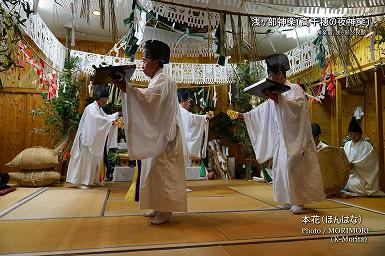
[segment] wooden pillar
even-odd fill
[[[379,161],[379,176],[380,186],[382,190],[385,190],[385,176],[384,155],[384,141],[383,120],[382,103],[383,105],[382,98],[382,86],[383,80],[380,79],[381,73],[382,72],[378,72],[375,68],[374,74],[375,88],[376,115],[376,125],[377,141],[378,149],[377,149]]]
[[[70,42],[71,32],[71,28],[66,26],[65,25],[66,31],[66,38],[65,43],[66,51],[65,60],[69,60],[70,58]]]
[[[373,62],[375,61],[375,38],[376,37],[372,36],[370,38],[370,61]]]
[[[342,130],[342,95],[341,84],[340,80],[337,80],[336,83],[336,94],[335,99],[336,97],[335,116],[336,120],[335,121],[335,128],[334,133],[335,131],[335,136],[332,136],[336,139],[333,142],[336,144],[333,146],[340,147],[342,144],[343,139]]]

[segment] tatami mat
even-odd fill
[[[280,256],[284,255],[307,256],[323,256],[327,255],[336,256],[362,256],[366,255],[375,256],[383,256],[385,251],[385,236],[373,236],[368,238],[368,243],[331,243],[330,239],[320,240],[313,240],[290,242],[271,243],[259,244],[253,244],[234,246],[225,246],[224,248],[227,253],[232,256],[249,256],[258,255]],[[156,253],[151,255],[157,255]]]
[[[134,245],[151,245],[215,241],[221,241],[270,238],[313,237],[302,233],[302,228],[307,227],[311,228],[342,227],[338,225],[329,225],[323,224],[316,226],[302,223],[302,215],[294,215],[282,210],[274,210],[272,211],[225,213],[201,214],[192,214],[174,215],[168,224],[160,226],[150,226],[148,218],[137,216],[91,218],[84,218],[53,220],[1,221],[1,228],[10,232],[12,236],[0,232],[0,237],[2,252],[21,252],[49,250],[63,250],[86,249]],[[379,214],[353,208],[342,208],[338,209],[326,209],[321,212],[313,214],[335,216],[348,215],[361,216],[362,223],[353,227],[368,227],[371,232],[385,230],[384,216]],[[17,236],[17,247],[14,240]]]
[[[197,256],[258,256],[262,255],[275,256],[289,255],[304,256],[323,256],[327,255],[336,256],[361,256],[365,255],[378,256],[383,256],[385,249],[385,236],[369,236],[367,243],[343,243],[333,244],[329,239],[283,242],[261,243],[253,244],[220,246],[193,248],[165,250],[154,250],[139,252],[113,253],[114,256]],[[88,254],[91,255],[98,255],[103,256],[110,255],[112,254]]]
[[[232,179],[230,180],[202,180],[190,181],[186,181],[186,186],[190,188],[199,187],[218,187],[235,186],[242,185],[244,186],[256,184],[254,181],[250,181],[237,179]]]
[[[98,255],[105,256],[109,255],[118,256],[230,256],[223,246],[217,246],[213,247],[191,248],[182,249],[160,250],[140,251],[124,253],[104,254],[86,254],[89,255],[95,256]]]
[[[1,211],[13,205],[24,198],[42,189],[43,188],[32,188],[18,187],[17,190],[0,197],[0,211]]]
[[[224,182],[196,181],[201,185],[199,186],[194,182],[189,181],[189,186],[193,190],[187,194],[188,202],[188,212],[199,212],[222,211],[237,211],[263,209],[272,209],[272,206],[262,202],[243,195],[236,191],[221,185]],[[111,189],[107,203],[106,202],[105,216],[116,216],[141,214],[147,211],[139,209],[139,204],[135,202],[130,202],[124,199],[128,189],[120,187],[118,188]],[[231,184],[252,184],[244,181],[236,182],[232,181]]]
[[[104,215],[105,216],[113,216],[134,215],[139,215],[149,210],[140,210],[139,203],[137,202],[128,202],[130,201],[123,199],[119,199],[121,200],[108,200],[106,204]]]
[[[251,197],[256,199],[272,205],[276,205],[277,204],[273,199],[273,195],[272,186],[270,185],[259,183],[254,183],[250,186],[228,186],[228,188],[240,193]]]
[[[254,182],[239,180],[221,181],[223,180],[206,180],[202,181],[187,181],[186,184],[188,188],[192,189],[192,192],[188,192],[188,196],[229,196],[238,195],[239,193],[233,190],[226,187],[225,184],[234,185],[239,185],[246,186],[255,184]],[[130,182],[110,182],[105,184],[105,188],[109,188],[110,192],[109,199],[113,200],[116,199],[124,199],[129,188],[131,184]]]
[[[200,187],[194,186],[191,192],[187,193],[188,197],[210,196],[230,196],[239,195],[239,193],[235,191],[225,187],[221,186],[206,186]],[[118,188],[111,188],[110,191],[109,200],[122,199],[124,199],[127,193],[128,189],[128,187],[120,187]],[[191,186],[190,189],[192,188]]]
[[[28,201],[2,217],[0,220],[15,219],[33,219],[56,218],[81,217],[88,217],[101,216],[107,194],[107,190],[94,190],[90,189],[86,190],[82,189],[50,189]]]
[[[110,190],[109,198],[107,199],[112,200],[124,200],[126,196],[128,189],[128,188],[126,189],[116,189]]]
[[[366,208],[361,208],[330,201],[326,201],[312,205],[312,211],[301,215],[293,215],[287,210],[276,209],[270,185],[241,181],[201,181],[187,183],[194,192],[188,193],[188,213],[174,214],[168,223],[156,227],[149,223],[150,219],[140,216],[139,204],[123,200],[130,183],[118,184],[108,183],[103,187],[86,190],[56,187],[45,191],[16,208],[0,219],[0,254],[21,253],[41,253],[47,255],[73,253],[77,252],[86,255],[114,252],[119,253],[114,255],[137,255],[141,256],[154,255],[215,255],[343,255],[345,250],[351,253],[344,255],[380,255],[379,251],[384,252],[385,222],[385,215]],[[367,244],[346,243],[341,245],[329,243],[329,229],[341,227],[369,228],[370,232]],[[384,205],[385,198],[357,198],[350,202],[370,208]],[[325,216],[332,219],[347,216],[356,218],[363,222],[356,224],[324,224]],[[311,229],[317,228],[327,235],[316,235],[305,232],[306,228]],[[308,219],[320,217],[320,224],[308,223],[303,222],[305,215]],[[105,216],[100,216],[105,205]]]
[[[201,243],[212,242],[216,245],[230,242],[232,240],[241,243],[250,239],[270,239],[269,243],[290,240],[297,238],[312,239],[314,235],[306,235],[301,232],[302,227],[317,228],[323,230],[324,227],[341,227],[341,225],[306,225],[302,223],[302,215],[293,215],[285,211],[274,211],[203,214],[192,214],[174,215],[168,224],[160,226],[150,226],[148,218],[137,216],[61,219],[63,220],[40,220],[6,221],[1,222],[1,228],[8,231],[14,235],[0,233],[0,247],[2,253],[41,251],[80,250],[103,249],[132,246],[144,246],[146,250],[151,249],[151,245],[155,247],[170,245],[178,245],[186,248],[190,246],[195,247]],[[362,223],[353,227],[368,227],[372,234],[385,229],[385,223],[382,215],[354,208],[345,208],[341,209],[327,209],[320,213],[332,216],[349,215],[362,216]],[[184,255],[197,255],[192,250]],[[17,238],[17,246],[15,246],[15,238]],[[383,230],[381,235],[385,234]]]
[[[195,197],[189,195],[187,201],[188,208],[188,212],[204,212],[227,211],[242,211],[247,210],[270,209],[275,209],[272,206],[246,196],[237,193],[236,196],[205,196],[207,197],[199,196]],[[127,215],[140,214],[146,212],[146,210],[139,210],[139,203],[135,202],[130,202],[126,200],[122,199],[120,200],[108,200],[106,206],[105,212],[104,216],[112,216]]]
[[[242,194],[246,195],[274,206],[279,206],[280,204],[274,201],[273,198],[273,192],[272,187],[271,185],[261,184],[256,184],[253,186],[231,186],[227,187]],[[305,205],[306,208],[320,208],[318,209],[327,208],[334,208],[347,207],[346,205],[340,204],[329,200],[325,200],[325,201],[314,203],[310,203]]]
[[[235,191],[225,187],[188,187],[193,190],[187,194],[189,197],[208,196],[230,196],[239,195],[239,193]]]
[[[320,211],[299,215],[292,214],[287,210],[248,212],[208,214],[202,214],[206,221],[212,225],[216,226],[223,234],[231,240],[236,239],[274,238],[281,237],[288,237],[310,235],[314,234],[302,233],[302,228],[309,228],[307,229],[318,228],[324,231],[324,228],[347,227],[359,227],[368,228],[372,231],[385,231],[385,216],[375,213],[355,208],[339,208],[337,209],[324,209]],[[337,224],[326,224],[322,223],[322,216],[330,216],[334,219],[337,216],[354,216],[361,219],[363,223],[355,225],[349,224],[345,225]],[[309,223],[305,224],[302,222],[305,215],[310,218],[313,216],[320,216],[320,225]]]
[[[349,205],[359,207],[366,208],[379,211],[385,214],[385,198],[376,198],[358,197],[353,197],[349,199],[333,198],[331,199],[336,202],[340,202]]]
[[[8,232],[0,232],[0,248],[1,253],[6,253],[40,251],[51,251],[81,249],[87,249],[109,247],[135,245],[157,245],[161,244],[216,241],[228,240],[215,226],[208,223],[199,215],[175,215],[167,225],[152,226],[149,222],[149,218],[138,216],[110,217],[96,218],[87,218],[36,220],[12,221],[1,221],[1,230]]]
[[[188,197],[188,212],[195,212],[230,211],[252,210],[261,209],[272,209],[273,207],[269,205],[264,203],[242,195],[236,196],[228,196],[220,197],[216,196],[212,197]]]

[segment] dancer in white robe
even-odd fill
[[[318,162],[315,146],[312,138],[310,121],[308,115],[306,105],[306,98],[302,89],[299,85],[293,84],[286,80],[286,71],[290,69],[289,62],[286,55],[278,54],[267,57],[266,61],[268,74],[270,79],[280,83],[290,86],[290,90],[281,94],[268,91],[263,92],[269,99],[249,112],[243,114],[239,114],[239,118],[245,120],[248,132],[256,155],[257,161],[261,163],[273,158],[273,162],[272,169],[274,200],[278,202],[285,203],[285,208],[290,208],[291,213],[299,213],[303,212],[303,205],[310,202],[321,201],[325,199],[322,180],[322,176]]]
[[[178,89],[178,99],[180,108],[181,118],[184,136],[185,146],[187,152],[189,157],[193,157],[198,158],[205,157],[208,139],[208,135],[209,121],[213,116],[209,114],[204,115],[194,114],[188,111],[190,105],[189,92],[185,89]]]
[[[197,158],[206,157],[206,152],[208,140],[209,121],[213,116],[209,114],[204,115],[194,114],[188,111],[191,105],[189,91],[186,89],[177,89],[181,118],[181,124],[183,132],[184,140],[185,151],[188,157],[185,158],[186,162],[186,166],[188,166],[190,162],[188,158]],[[191,192],[191,189],[187,188],[187,192]],[[187,167],[186,170],[186,175],[188,178],[187,171]]]
[[[330,146],[320,140],[321,129],[319,125],[320,124],[315,123],[311,123],[312,133],[314,141],[316,146],[317,152],[318,152],[323,149],[327,147],[329,147]]]
[[[102,109],[107,103],[109,95],[109,87],[102,85],[95,85],[94,90],[94,95],[95,101],[86,107],[80,121],[71,151],[71,156],[68,167],[66,181],[80,186],[82,188],[86,188],[90,185],[95,185],[100,183],[100,168],[102,167],[105,145],[108,149],[113,138],[117,139],[117,126],[113,126],[113,122],[119,117],[119,112],[108,116]],[[107,143],[106,145],[106,140],[108,137]]]
[[[352,117],[349,127],[349,136],[351,140],[345,143],[344,149],[349,161],[352,165],[352,169],[345,190],[359,196],[385,196],[385,193],[380,190],[379,185],[378,173],[379,171],[379,163],[376,152],[373,147],[369,142],[362,138],[362,131],[356,119]]]
[[[185,177],[185,170],[181,124],[176,83],[162,70],[163,64],[169,63],[170,49],[165,43],[155,40],[149,40],[144,45],[143,72],[151,79],[147,88],[138,90],[125,81],[114,79],[114,83],[123,91],[122,95],[123,115],[125,123],[125,130],[129,159],[142,159],[142,166],[139,203],[141,209],[153,209],[144,215],[147,217],[153,217],[150,224],[161,224],[166,223],[173,212],[187,212],[187,201]]]

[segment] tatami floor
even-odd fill
[[[310,210],[302,215],[293,215],[287,210],[280,209],[273,200],[272,189],[270,185],[240,180],[228,181],[188,181],[187,186],[194,191],[188,193],[188,213],[175,213],[168,224],[157,226],[149,225],[149,219],[141,216],[143,212],[136,203],[124,199],[130,183],[119,182],[107,184],[103,187],[82,190],[63,185],[47,188],[19,188],[15,191],[0,198],[0,254],[8,255],[166,255],[228,256],[269,255],[385,255],[385,198],[358,198],[346,199],[334,198],[305,206]],[[350,231],[350,234],[343,234],[344,231]]]

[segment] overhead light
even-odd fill
[[[91,13],[96,16],[100,16],[100,11],[99,10],[95,10]]]
[[[316,26],[312,26],[306,27],[307,26],[302,27],[294,28],[290,30],[284,30],[279,32],[284,35],[286,38],[290,38],[297,39],[298,41],[298,36],[301,37],[307,36],[311,36],[317,34],[318,30],[320,29],[318,23]]]
[[[32,3],[33,9],[35,12],[35,8],[43,11],[46,11],[50,9],[51,5],[52,4],[50,0],[41,0],[37,1],[33,0],[34,1],[29,3]],[[37,3],[37,7],[36,5]]]

